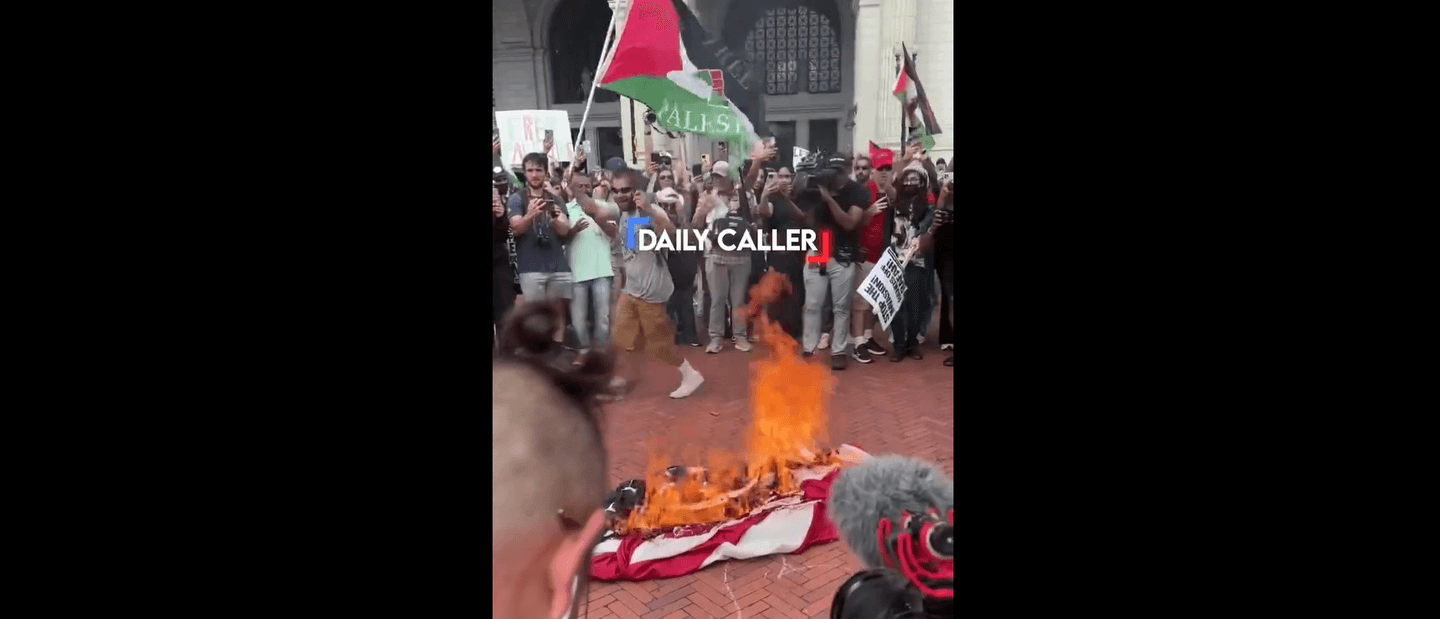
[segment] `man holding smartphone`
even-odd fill
[[[571,323],[576,333],[582,355],[591,348],[602,348],[610,343],[610,312],[613,278],[613,271],[610,259],[610,246],[619,234],[614,222],[619,216],[619,209],[615,204],[592,197],[592,178],[584,174],[575,174],[573,165],[567,174],[565,190],[573,199],[567,206],[567,216],[573,224],[564,239],[574,282],[572,290]],[[585,154],[577,153],[576,166],[583,164]]]
[[[510,225],[516,239],[517,265],[522,293],[526,302],[548,302],[560,305],[563,311],[572,295],[573,277],[562,242],[570,233],[570,220],[563,210],[558,190],[548,182],[549,171],[548,158],[542,153],[530,153],[523,158],[523,167],[526,183],[525,188],[511,196],[508,207]],[[560,325],[555,341],[563,341],[564,325]]]

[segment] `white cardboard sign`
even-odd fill
[[[883,328],[888,329],[890,323],[897,314],[904,300],[907,288],[904,279],[904,267],[900,256],[893,246],[887,248],[869,275],[859,286],[858,292],[872,307]]]
[[[501,145],[501,157],[507,166],[516,167],[522,165],[524,155],[542,150],[546,130],[553,130],[553,145],[551,151],[546,154],[551,162],[570,162],[574,155],[568,113],[562,110],[524,110],[520,111],[500,111],[495,113]]]

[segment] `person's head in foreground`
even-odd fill
[[[614,366],[609,353],[587,352],[580,367],[561,370],[546,363],[555,344],[551,335],[560,316],[551,305],[526,305],[515,309],[501,337],[502,356],[493,360],[493,523],[492,554],[493,584],[492,617],[503,619],[555,619],[570,614],[585,594],[576,582],[588,574],[591,551],[603,528],[606,462],[594,396],[604,390]]]

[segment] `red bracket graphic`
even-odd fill
[[[820,255],[816,256],[807,256],[806,260],[806,264],[823,263],[828,262],[831,251],[830,244],[830,232],[827,230],[820,232],[821,242]]]

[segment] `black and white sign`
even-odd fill
[[[883,328],[888,329],[890,323],[897,314],[904,299],[907,288],[904,279],[904,265],[893,246],[887,249],[869,275],[859,286],[858,292],[872,307],[876,315],[880,320]]]

